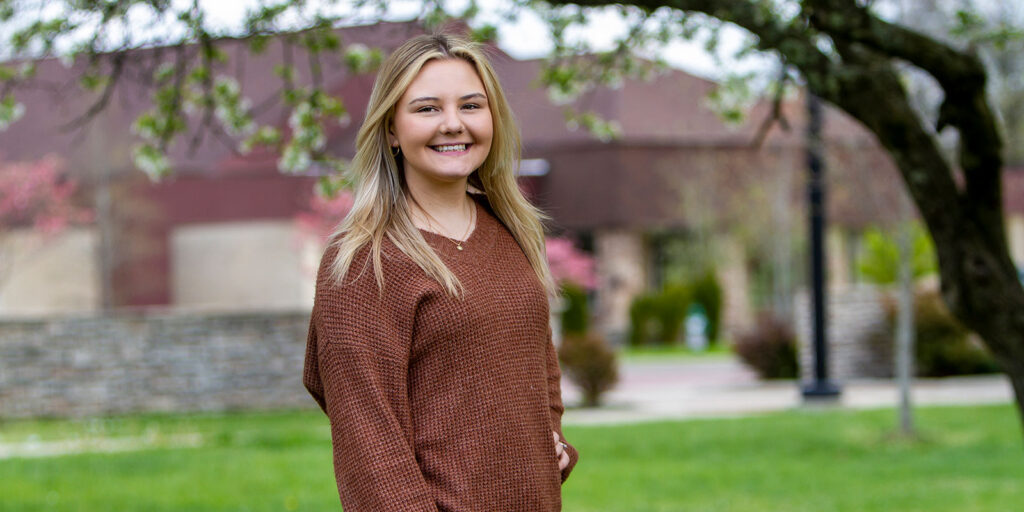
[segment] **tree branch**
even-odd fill
[[[836,63],[816,46],[813,32],[806,25],[786,22],[765,11],[764,7],[747,0],[634,0],[626,1],[598,0],[549,0],[552,5],[577,5],[585,7],[601,7],[611,5],[633,5],[649,11],[665,8],[675,9],[680,11],[702,13],[736,25],[747,30],[758,38],[757,47],[762,50],[778,52],[792,65],[800,69],[806,79],[819,96],[832,101],[834,96],[832,77],[841,72]]]
[[[123,51],[112,55],[111,62],[112,67],[107,82],[99,99],[91,105],[87,111],[71,121],[59,127],[59,132],[66,133],[77,129],[87,124],[107,107],[123,71],[126,55]]]
[[[180,114],[181,108],[182,93],[184,85],[188,59],[186,43],[181,43],[176,48],[175,74],[174,76],[173,93],[170,111],[166,112],[167,120],[162,131],[159,135],[159,149],[165,153],[171,141],[175,134],[174,117]]]
[[[945,92],[936,129],[954,125],[960,135],[960,164],[964,172],[967,195],[976,199],[978,204],[998,203],[1001,199],[1002,142],[995,117],[987,102],[985,87],[986,73],[983,64],[976,56],[962,52],[927,36],[877,18],[868,9],[860,7],[850,0],[807,0],[809,19],[819,29],[838,39],[862,45],[868,49],[888,58],[897,58],[908,62],[932,75]]]
[[[214,51],[213,44],[209,34],[204,31],[200,34],[201,56],[201,60],[207,72],[203,75],[202,84],[202,95],[203,113],[200,123],[189,144],[188,154],[193,157],[204,139],[205,131],[211,127],[214,116],[213,81],[213,71],[214,63],[212,58]]]
[[[770,112],[759,126],[752,143],[753,147],[758,148],[762,145],[771,127],[777,122],[784,131],[789,131],[790,127],[789,122],[782,113],[782,101],[785,93],[786,85],[789,80],[787,71],[788,67],[783,61],[775,86]]]

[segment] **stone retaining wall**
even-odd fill
[[[840,382],[860,378],[887,378],[893,375],[892,343],[887,334],[886,315],[884,305],[884,292],[878,288],[869,286],[858,286],[839,290],[830,290],[827,312],[829,375],[832,380]],[[795,329],[798,341],[798,354],[803,381],[813,378],[812,327],[808,293],[802,293],[797,296],[795,312]]]
[[[215,410],[308,407],[315,404],[300,383],[309,317],[308,312],[272,312],[268,313],[131,313],[32,320],[0,320],[0,418],[23,417],[70,417],[157,411],[211,411]]]

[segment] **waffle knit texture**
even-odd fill
[[[423,230],[424,237],[464,285],[464,298],[453,298],[385,238],[382,255],[385,284],[380,292],[366,246],[358,253],[342,286],[332,284],[328,269],[338,250],[329,247],[323,257],[318,275],[303,376],[305,386],[330,419],[335,472],[341,502],[346,512],[408,512],[556,511],[561,509],[561,486],[578,459],[578,452],[569,445],[570,465],[559,473],[552,432],[561,433],[560,371],[551,338],[547,295],[519,245],[481,197],[476,197],[477,223],[461,252],[448,238]]]

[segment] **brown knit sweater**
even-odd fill
[[[379,293],[367,247],[359,251],[343,287],[333,285],[328,274],[337,249],[325,252],[319,272],[305,361],[304,384],[330,419],[337,485],[345,512],[449,511],[454,512],[533,512],[561,510],[560,487],[579,457],[570,445],[570,465],[559,474],[552,431],[561,432],[560,372],[550,336],[547,297],[519,245],[482,199],[477,198],[477,225],[460,252],[447,238],[424,231],[424,237],[464,285],[464,299],[453,298],[386,239],[383,248],[384,291]]]

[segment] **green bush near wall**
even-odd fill
[[[971,332],[952,316],[937,292],[917,293],[914,304],[915,347],[915,373],[922,377],[940,377],[992,373],[1000,371],[998,365],[987,349],[971,336]],[[889,328],[889,343],[882,348],[891,352],[895,331],[897,308],[895,301],[888,301],[886,306]]]
[[[799,372],[796,337],[790,325],[767,312],[763,312],[758,315],[754,328],[738,337],[733,348],[742,361],[756,372],[761,379],[789,379],[796,378]]]
[[[713,270],[709,270],[694,280],[689,286],[691,293],[692,301],[703,306],[708,318],[708,340],[712,345],[719,339],[721,315],[723,303],[723,291],[716,274]]]
[[[634,298],[630,307],[630,324],[628,340],[631,346],[638,346],[650,343],[652,337],[652,333],[656,328],[654,325],[656,317],[656,296],[653,294],[643,294]]]
[[[563,336],[583,335],[589,330],[590,324],[588,300],[586,291],[582,288],[573,284],[564,284],[562,287],[562,296],[565,303],[565,308],[561,314],[561,325]]]
[[[690,297],[688,289],[681,285],[668,286],[660,292],[641,295],[633,300],[630,310],[630,326],[629,341],[632,346],[651,345],[651,344],[668,345],[676,342],[686,315],[686,310],[690,302]]]
[[[703,307],[708,317],[709,327],[709,341],[713,342],[718,338],[723,297],[723,292],[713,269],[687,283],[667,285],[657,292],[637,296],[633,301],[630,308],[630,319],[629,342],[632,346],[655,344],[668,345],[681,340],[681,333],[690,304],[698,303]]]
[[[687,309],[692,299],[689,288],[685,285],[669,285],[656,296],[656,316],[658,329],[656,333],[656,342],[662,344],[672,344],[680,339],[680,333],[687,313]]]
[[[587,407],[596,407],[600,405],[602,395],[613,387],[618,379],[617,358],[615,352],[602,337],[594,333],[566,336],[558,350],[558,356],[564,372],[581,390],[583,397],[582,406]]]

